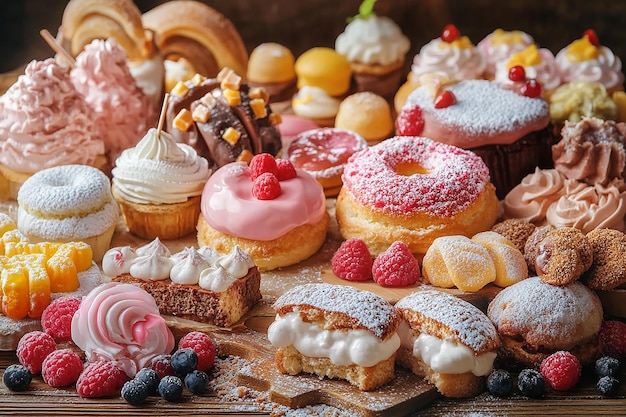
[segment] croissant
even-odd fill
[[[70,0],[64,10],[61,26],[56,40],[74,57],[78,55],[86,45],[95,39],[114,38],[117,42],[126,52],[129,60],[135,62],[142,62],[150,58],[154,53],[151,32],[144,30],[141,12],[132,0],[111,0],[104,2],[97,0]]]
[[[248,57],[247,51],[242,39],[231,21],[213,8],[197,1],[191,0],[177,0],[164,3],[144,13],[142,19],[144,28],[154,31],[158,48],[166,60],[176,61],[182,58],[192,65],[194,73],[198,73],[208,77],[215,77],[223,67],[232,68],[237,74],[246,74]]]

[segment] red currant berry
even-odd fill
[[[592,45],[597,46],[595,47],[600,46],[599,38],[598,37],[596,33],[593,29],[588,29],[583,33],[583,37],[586,37]]]
[[[524,67],[520,65],[516,65],[511,68],[508,75],[509,79],[514,82],[522,81],[526,81],[526,76]]]
[[[447,90],[443,90],[435,99],[434,103],[434,107],[438,109],[446,108],[456,103],[456,98],[452,91]]]
[[[522,86],[520,90],[522,95],[528,97],[533,98],[537,98],[541,96],[542,92],[542,88],[540,83],[534,79],[530,79]]]
[[[460,38],[460,33],[458,29],[455,25],[451,24],[445,26],[442,33],[441,38],[444,42],[451,43],[456,40]]]

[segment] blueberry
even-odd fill
[[[12,391],[22,391],[26,389],[30,384],[32,380],[32,373],[24,365],[14,364],[7,367],[4,373],[3,377],[3,381],[7,388]]]
[[[184,348],[178,350],[172,354],[171,361],[171,365],[174,370],[179,374],[183,376],[196,369],[198,362],[198,357],[194,350],[190,348]]]
[[[597,381],[596,387],[600,394],[604,396],[611,397],[617,395],[619,388],[620,383],[617,379],[611,376],[603,376]]]
[[[207,388],[209,380],[207,373],[199,370],[194,370],[186,375],[184,379],[185,386],[194,394],[201,394],[205,392]]]
[[[596,360],[595,365],[595,373],[598,378],[601,378],[605,376],[608,376],[616,378],[619,376],[620,368],[621,365],[619,360],[616,358],[608,356],[604,356]]]
[[[149,389],[148,385],[144,382],[138,379],[126,381],[121,390],[121,394],[122,398],[132,405],[139,405],[145,402],[149,395]]]
[[[183,388],[183,383],[181,379],[175,376],[168,375],[162,378],[159,383],[159,393],[163,399],[171,402],[176,401],[182,396]]]
[[[490,393],[495,396],[500,397],[505,397],[510,395],[513,389],[513,380],[509,372],[505,370],[495,370],[490,373],[487,379],[487,387]]]
[[[142,368],[135,376],[135,378],[143,382],[147,385],[149,395],[154,395],[158,394],[158,390],[160,379],[158,372],[150,368]]]
[[[540,372],[534,369],[524,369],[519,373],[518,378],[518,388],[523,395],[530,397],[538,397],[543,394],[545,385],[545,381],[543,377]]]

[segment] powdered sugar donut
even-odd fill
[[[407,243],[413,254],[421,259],[434,239],[441,236],[458,235],[472,236],[478,232],[487,230],[495,224],[498,212],[498,202],[488,169],[481,158],[471,152],[422,137],[405,136],[389,139],[353,155],[346,166],[342,177],[344,185],[336,201],[336,214],[341,234],[344,238],[357,237],[364,240],[373,256],[379,254],[397,240]]]
[[[111,194],[110,179],[101,171],[88,165],[62,165],[40,171],[29,178],[20,189],[17,197],[19,206],[17,223],[19,230],[33,242],[44,241],[66,242],[71,241],[83,241],[92,247],[94,261],[100,261],[110,242],[119,216],[119,209]]]

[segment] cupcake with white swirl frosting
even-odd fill
[[[113,195],[120,205],[128,228],[130,232],[144,239],[153,239],[157,237],[166,240],[177,239],[195,231],[195,224],[200,213],[200,197],[205,183],[211,173],[206,159],[198,155],[191,146],[176,142],[171,135],[166,132],[151,128],[135,147],[124,150],[116,161],[116,166],[113,170]]]

